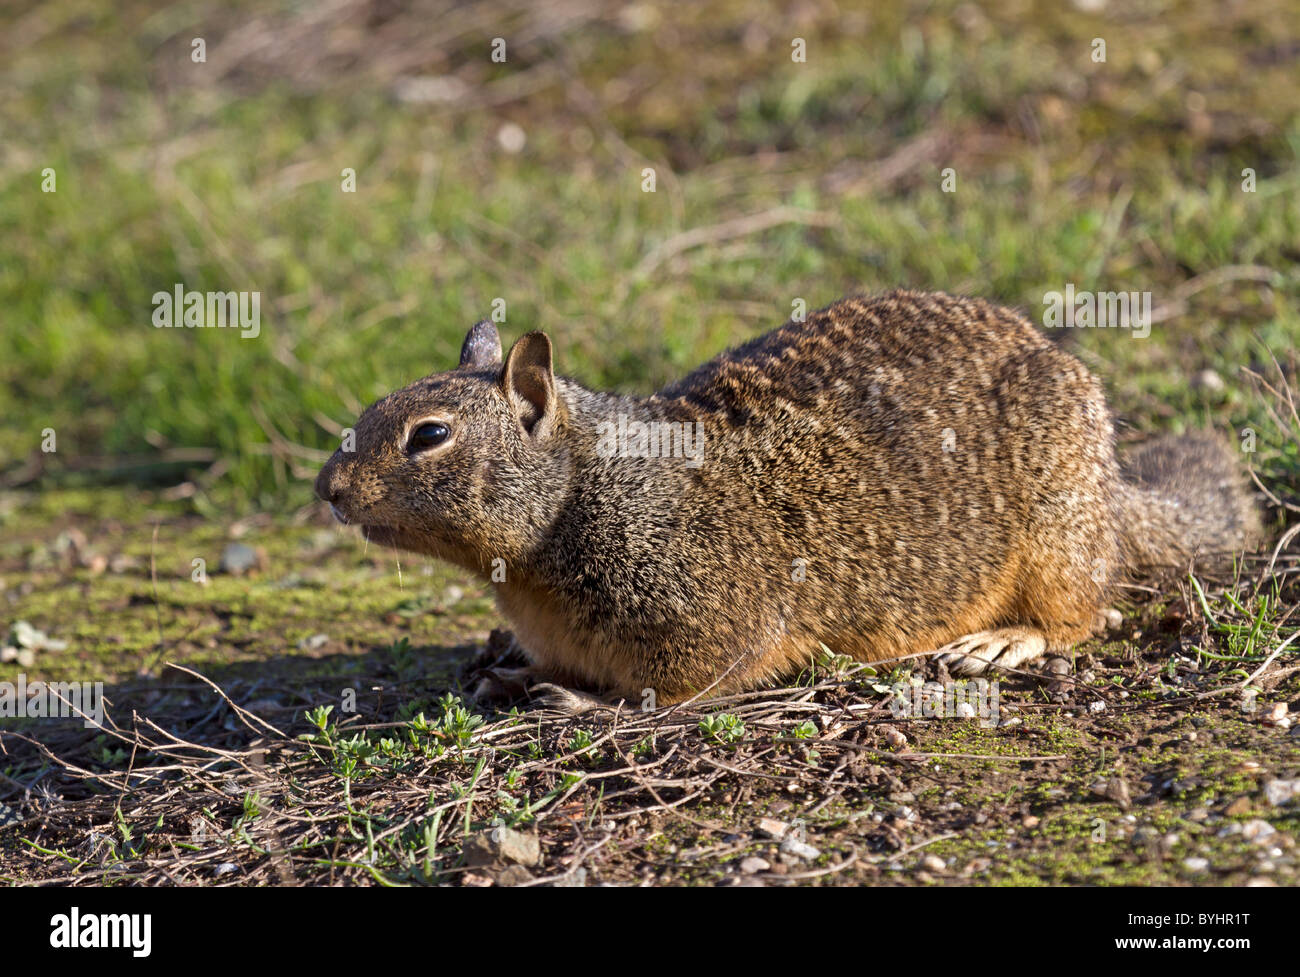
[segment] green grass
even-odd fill
[[[0,470],[17,471],[53,426],[59,443],[41,485],[131,481],[170,484],[208,464],[165,463],[164,448],[204,448],[223,461],[187,507],[260,509],[305,501],[316,461],[363,404],[420,374],[450,367],[465,328],[505,299],[507,339],[537,327],[553,333],[561,369],[590,383],[648,391],[730,344],[781,323],[799,297],[815,308],[851,291],[905,285],[977,293],[1040,311],[1042,292],[1063,287],[1151,290],[1156,306],[1173,302],[1180,284],[1232,265],[1275,269],[1270,286],[1233,279],[1204,289],[1142,342],[1108,331],[1076,336],[1083,356],[1111,385],[1116,403],[1139,427],[1245,424],[1253,407],[1236,369],[1297,345],[1300,241],[1300,95],[1284,39],[1300,35],[1300,14],[1288,3],[1260,3],[1230,18],[1187,1],[1160,15],[1065,13],[1046,1],[1008,19],[957,4],[909,4],[859,17],[757,22],[741,3],[652,17],[639,32],[615,8],[560,35],[514,48],[506,66],[487,63],[486,37],[527,27],[527,15],[504,11],[431,52],[411,73],[456,73],[470,93],[461,105],[406,104],[395,98],[380,57],[305,83],[295,79],[303,48],[213,82],[214,66],[188,63],[189,38],[204,35],[214,53],[241,10],[130,2],[91,12],[71,0],[55,0],[33,15],[0,14],[6,99],[0,125],[13,135],[0,159],[0,413]],[[180,281],[190,290],[260,290],[264,331],[253,341],[231,332],[156,330],[150,323],[152,294]],[[822,215],[697,247],[649,267],[640,263],[673,235],[779,207]],[[870,165],[929,135],[940,144],[873,186]],[[1228,384],[1221,394],[1192,391],[1189,375],[1216,368]],[[527,146],[512,156],[495,139],[506,121],[524,126]],[[808,63],[790,62],[791,36],[808,39]],[[1092,37],[1108,39],[1107,64],[1088,60]],[[507,87],[528,71],[543,79],[510,98]],[[940,192],[940,170],[957,170],[957,193]],[[644,166],[658,171],[657,193],[640,192]],[[56,169],[58,193],[39,192],[45,166]],[[341,192],[342,168],[357,169],[357,193]],[[1240,191],[1242,168],[1258,172],[1257,192]],[[142,457],[132,469],[92,459]]]

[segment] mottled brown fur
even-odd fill
[[[1130,569],[1219,557],[1250,543],[1256,521],[1234,461],[1223,446],[1207,436],[1162,441],[1136,455],[1126,480],[1115,457],[1110,416],[1100,382],[1017,313],[976,299],[898,291],[842,301],[731,350],[647,399],[594,392],[552,374],[550,340],[536,332],[519,339],[502,366],[495,328],[481,323],[467,338],[460,368],[419,381],[374,404],[358,421],[356,453],[337,452],[318,477],[317,493],[375,540],[452,561],[493,580],[501,609],[541,675],[635,698],[652,688],[662,704],[713,688],[720,693],[777,682],[806,666],[822,645],[865,661],[936,650],[973,633],[993,633],[975,667],[1016,664],[1046,649],[1063,650],[1092,632],[1108,594]],[[705,435],[698,468],[679,458],[606,457],[597,425],[622,415],[632,420],[690,422]],[[415,456],[405,450],[412,423],[429,417],[449,425],[450,442]],[[996,651],[1014,637],[1020,650]]]

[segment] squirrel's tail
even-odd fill
[[[1120,534],[1123,557],[1128,570],[1148,573],[1185,570],[1194,557],[1199,564],[1222,568],[1235,553],[1257,544],[1262,535],[1259,514],[1247,489],[1240,465],[1229,447],[1213,435],[1203,432],[1159,439],[1141,446],[1120,459],[1122,478],[1118,501]]]

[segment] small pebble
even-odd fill
[[[784,853],[808,861],[812,861],[819,857],[820,853],[817,848],[793,838],[787,838],[780,844],[780,850]]]
[[[1288,710],[1288,704],[1285,702],[1275,702],[1268,705],[1263,711],[1261,718],[1264,723],[1270,725],[1275,725],[1280,723],[1287,718]]]
[[[22,668],[32,668],[35,663],[35,655],[33,651],[25,648],[21,649],[16,649],[12,647],[4,647],[0,652],[0,663],[4,663],[14,661]]]
[[[538,865],[541,860],[540,846],[537,834],[520,832],[502,825],[471,835],[465,845],[464,853],[468,864],[478,867],[501,863],[512,863],[528,867]]]
[[[906,746],[908,743],[907,737],[894,727],[890,725],[883,726],[883,731],[886,742],[891,749],[900,749]]]
[[[1266,821],[1259,819],[1253,819],[1241,825],[1241,835],[1247,839],[1259,843],[1263,843],[1276,833],[1276,829]]]
[[[1229,817],[1240,816],[1250,812],[1253,808],[1253,804],[1249,798],[1243,796],[1233,800],[1223,811],[1224,815]]]
[[[1207,859],[1200,857],[1190,857],[1183,860],[1183,865],[1186,870],[1193,872],[1201,872],[1208,869],[1209,863]]]
[[[1264,786],[1265,796],[1271,806],[1282,806],[1300,797],[1300,779],[1296,780],[1271,780],[1266,782]]]
[[[1210,393],[1219,393],[1225,389],[1225,383],[1221,376],[1215,371],[1207,368],[1199,371],[1190,378],[1190,386],[1192,390]]]
[[[219,568],[222,572],[237,576],[241,575],[256,567],[258,563],[258,553],[251,547],[242,543],[230,543],[224,549],[220,559]]]
[[[521,885],[533,880],[533,875],[523,866],[513,863],[496,875],[495,884],[499,887],[511,887]]]
[[[759,819],[757,826],[757,832],[760,836],[774,840],[782,840],[789,830],[790,825],[777,819],[764,817]]]
[[[497,140],[500,147],[506,152],[513,155],[521,152],[526,145],[526,133],[517,123],[507,122],[498,129]]]
[[[765,859],[757,856],[748,856],[742,860],[739,866],[741,872],[745,874],[750,875],[769,871],[772,864]]]
[[[116,574],[123,574],[139,565],[139,561],[133,557],[125,555],[115,555],[109,562],[108,568],[111,573]]]

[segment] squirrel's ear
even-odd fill
[[[548,336],[539,330],[523,336],[515,342],[506,358],[501,378],[501,386],[524,430],[534,437],[541,437],[551,432],[557,421],[560,405],[556,391],[552,360],[552,346]]]
[[[482,369],[500,364],[502,356],[502,348],[498,332],[494,324],[488,320],[482,320],[475,324],[468,332],[463,343],[460,355],[459,368]]]

